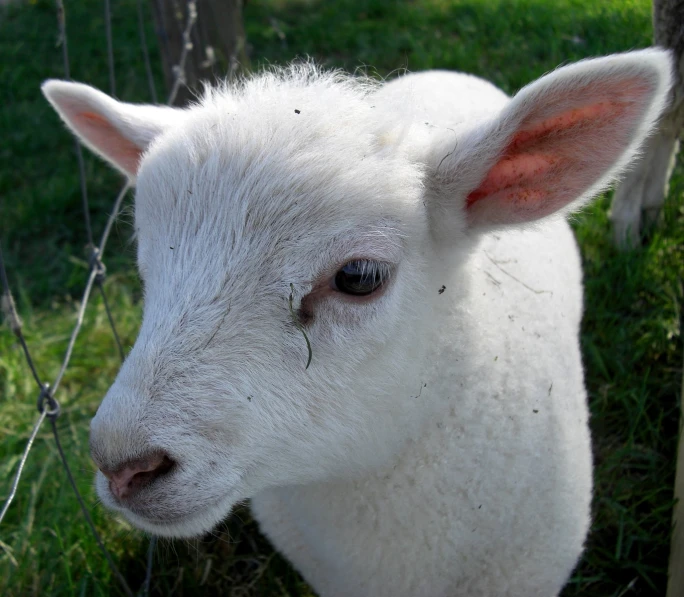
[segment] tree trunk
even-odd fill
[[[245,47],[245,36],[242,16],[243,0],[152,0],[152,9],[163,65],[167,89],[171,92],[177,87],[173,105],[185,105],[201,92],[201,81],[211,82],[226,77],[231,78],[241,69],[247,69],[249,65]]]
[[[657,221],[668,190],[668,183],[679,146],[679,138],[684,128],[684,0],[653,0],[653,21],[655,44],[672,50],[675,65],[674,72],[675,78],[668,108],[661,120],[657,131],[646,143],[643,154],[634,164],[616,189],[611,210],[615,244],[621,248],[636,247],[640,243],[642,221],[646,224],[653,224]]]

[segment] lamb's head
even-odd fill
[[[159,535],[192,536],[211,529],[238,502],[265,488],[352,476],[385,464],[422,428],[431,412],[431,403],[415,399],[428,368],[431,330],[440,323],[429,315],[442,280],[465,263],[479,232],[489,227],[538,219],[583,200],[604,186],[634,151],[660,111],[668,82],[668,64],[664,53],[650,52],[562,69],[529,87],[486,119],[443,129],[412,122],[397,100],[377,92],[372,85],[302,66],[252,79],[236,89],[211,90],[196,106],[182,110],[122,104],[84,85],[48,81],[43,90],[65,121],[88,145],[136,182],[135,222],[139,267],[146,291],[141,333],[91,425],[91,452],[100,470],[96,487],[105,504],[124,513],[134,524]]]
[[[134,522],[154,532],[193,533],[210,528],[239,500],[266,486],[343,475],[384,460],[410,430],[397,433],[397,426],[415,427],[416,421],[395,404],[396,380],[408,379],[418,345],[411,334],[421,310],[401,288],[424,286],[427,271],[417,246],[426,242],[427,227],[421,202],[422,168],[392,141],[401,131],[383,123],[369,97],[373,85],[301,68],[246,83],[242,91],[213,90],[196,106],[186,110],[121,105],[86,86],[57,82],[46,84],[46,94],[79,129],[86,142],[136,180],[135,222],[139,267],[145,290],[144,315],[139,337],[90,427],[93,458],[104,473],[98,476],[98,490],[106,505],[123,510]],[[138,487],[156,475],[157,481],[143,489]]]

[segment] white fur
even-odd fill
[[[126,503],[116,502],[101,473],[96,482],[101,500],[141,528],[161,536],[190,537],[207,532],[247,497],[263,530],[321,596],[557,595],[579,558],[590,521],[591,455],[578,335],[582,297],[580,263],[572,233],[562,217],[547,217],[527,195],[510,195],[514,182],[466,208],[466,197],[485,183],[509,154],[501,154],[521,130],[543,130],[555,113],[571,114],[574,89],[609,89],[609,97],[625,92],[627,115],[597,132],[593,125],[545,136],[522,156],[521,164],[544,165],[558,143],[572,155],[592,151],[601,167],[563,165],[538,188],[554,197],[573,191],[555,211],[573,210],[611,182],[633,155],[659,114],[670,80],[665,52],[646,51],[576,64],[548,75],[509,100],[500,90],[475,77],[439,72],[410,75],[383,86],[317,71],[306,64],[259,76],[236,88],[213,89],[195,106],[152,121],[166,123],[150,144],[147,128],[135,134],[141,157],[139,171],[122,169],[138,179],[135,218],[145,298],[141,334],[91,424],[91,448],[99,466],[111,469],[155,450],[165,450],[179,465]],[[361,304],[331,292],[313,301],[313,321],[295,324],[293,313],[313,288],[355,257],[391,263],[393,272],[384,294]],[[88,88],[88,108],[112,121],[112,146],[128,146],[132,137],[122,122],[146,128],[140,107],[117,104]],[[82,136],[90,122],[62,107],[83,101],[84,88],[50,81],[43,89],[67,123]],[[110,145],[92,148],[115,162]],[[310,368],[302,324],[313,349]]]

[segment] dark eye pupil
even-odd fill
[[[362,261],[353,261],[346,264],[342,269],[338,271],[335,277],[335,285],[338,291],[355,296],[363,296],[371,294],[379,288],[383,284],[384,278],[382,269],[378,267],[378,264]]]

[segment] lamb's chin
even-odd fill
[[[153,519],[139,515],[126,509],[117,509],[132,525],[143,531],[155,536],[169,538],[187,539],[200,537],[210,532],[230,514],[233,508],[240,501],[231,496],[227,497],[215,503],[206,505],[200,505],[191,513],[176,517]]]

